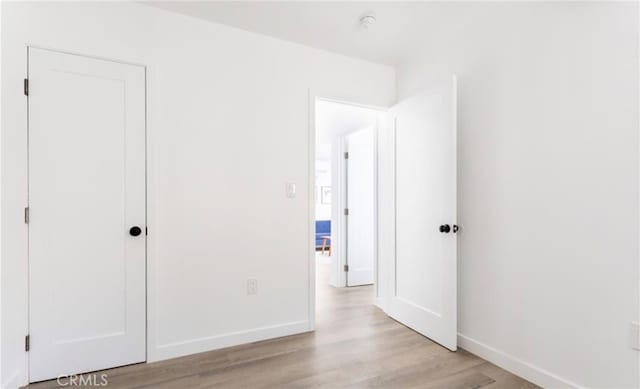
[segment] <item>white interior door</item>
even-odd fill
[[[457,320],[457,306],[456,201],[456,95],[455,78],[452,77],[432,84],[425,90],[397,104],[391,111],[395,118],[395,212],[396,235],[395,264],[389,268],[394,274],[390,278],[392,285],[387,314],[400,322],[452,350],[456,350]]]
[[[29,52],[29,204],[30,346],[29,357],[31,382],[54,378],[61,374],[74,374],[145,361],[146,355],[145,210],[145,71],[143,67],[31,48]]]
[[[368,128],[346,135],[346,147],[348,151],[347,168],[347,207],[349,211],[347,218],[347,286],[371,285],[374,281],[375,242],[374,238],[375,226],[374,220],[375,200],[375,145],[374,132],[372,128]]]

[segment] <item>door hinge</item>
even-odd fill
[[[29,207],[25,207],[24,212],[24,220],[25,224],[29,224],[30,215],[30,211]]]
[[[350,209],[346,208],[344,210],[344,215],[347,216],[349,215],[349,210]]]
[[[344,159],[349,159],[349,152],[345,152],[344,155]]]
[[[347,272],[349,271],[349,266],[350,265],[346,264],[344,266],[344,271]]]
[[[23,83],[24,91],[24,95],[27,96],[29,95],[29,80],[26,78],[25,78]]]
[[[25,338],[25,351],[28,352],[30,351],[30,335],[26,335]]]

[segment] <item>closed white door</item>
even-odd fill
[[[397,104],[391,111],[395,118],[395,220],[396,232],[395,263],[390,268],[393,273],[390,278],[392,285],[387,314],[400,322],[452,350],[457,350],[457,312],[456,195],[456,95],[455,78],[451,77],[432,84],[425,90]]]
[[[143,67],[37,49],[29,48],[29,201],[29,246],[30,330],[29,373],[31,382],[54,378],[62,374],[75,374],[146,361],[146,332],[145,142],[145,71]]]
[[[347,206],[348,210],[347,223],[347,286],[355,286],[372,284],[374,280],[375,243],[374,239],[375,225],[374,221],[375,197],[375,144],[373,128],[368,128],[346,135],[346,144],[348,152],[347,167]]]

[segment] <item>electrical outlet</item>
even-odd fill
[[[253,295],[257,294],[258,290],[258,283],[257,279],[253,278],[251,278],[247,280],[247,294],[249,295]]]

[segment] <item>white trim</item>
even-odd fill
[[[61,50],[61,49],[45,45],[31,44],[27,42],[26,46],[32,48],[51,51],[63,54],[78,56],[93,59],[112,62],[128,65],[146,67],[146,65],[141,63],[128,61],[121,59],[116,59],[105,57],[98,55],[92,55],[84,53],[74,51],[66,50]]]
[[[510,355],[462,334],[458,333],[458,346],[514,374],[545,388],[582,388],[582,386],[563,378],[532,364]]]
[[[638,253],[638,264],[639,264],[638,268],[637,279],[640,280],[640,250]],[[637,34],[636,38],[638,38],[638,48],[640,51],[640,25],[637,29]],[[637,358],[638,374],[638,382],[640,382],[640,358]],[[640,19],[640,5],[637,8],[637,13],[636,17]],[[640,297],[640,282],[638,285],[638,294]],[[640,298],[638,301],[639,304],[637,312],[640,312]],[[637,87],[640,87],[640,80],[639,78]],[[640,322],[640,314],[636,319]],[[640,213],[636,216],[640,218]],[[640,71],[640,65],[637,70]],[[640,104],[639,102],[638,108],[640,108]],[[638,130],[640,133],[640,126]]]
[[[316,298],[315,293],[315,269],[316,264],[315,245],[315,160],[316,130],[315,119],[316,97],[312,90],[309,88],[308,103],[309,122],[308,135],[308,153],[309,157],[308,162],[308,213],[309,217],[308,222],[308,296],[308,327],[311,332],[315,329],[315,302]]]
[[[378,226],[379,220],[378,221],[379,201],[379,167],[378,163],[379,157],[379,135],[378,137],[380,127],[379,122],[379,113],[376,121],[375,128],[373,128],[374,146],[373,144],[374,164],[373,168],[374,170],[374,186],[373,201],[374,207],[373,212],[374,234],[373,233],[374,245],[373,259],[374,263],[374,305],[379,306],[380,298],[378,270],[379,252],[379,230]]]
[[[21,373],[20,371],[16,371],[4,384],[3,389],[9,389],[20,388],[18,387],[28,384],[23,382],[22,381],[21,377]]]
[[[156,277],[157,240],[159,225],[157,221],[156,207],[157,177],[154,150],[153,125],[152,120],[155,116],[150,114],[156,104],[152,101],[154,94],[150,93],[154,87],[155,69],[149,66],[145,66],[145,89],[146,151],[146,226],[147,230],[146,241],[146,342],[146,361],[148,362],[153,354],[156,343]]]
[[[149,356],[148,363],[173,358],[244,344],[264,340],[297,334],[310,331],[309,321],[305,320],[282,324],[258,328],[242,331],[233,332],[220,335],[193,339],[161,345],[156,348],[153,357]]]
[[[335,103],[351,106],[368,109],[376,111],[387,112],[389,109],[389,107],[378,106],[358,103],[338,98],[324,97],[327,95],[320,95],[316,94],[312,96],[317,100]]]

